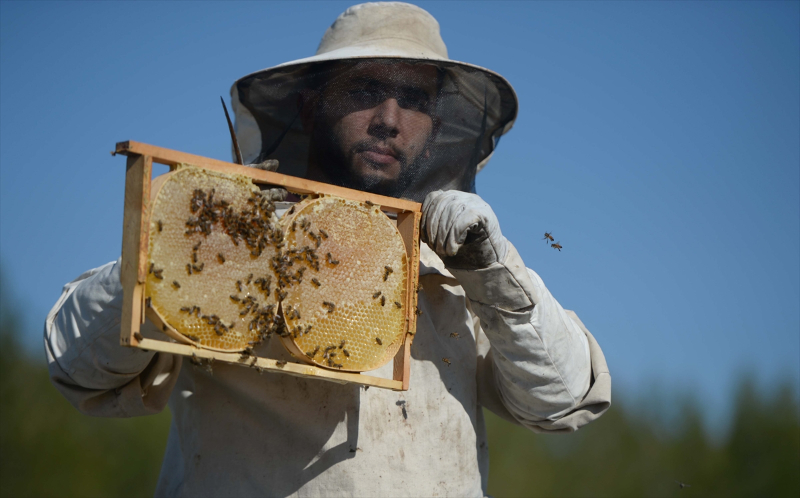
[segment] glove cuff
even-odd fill
[[[470,300],[486,305],[495,306],[512,311],[534,306],[538,301],[536,290],[533,282],[524,263],[515,248],[510,242],[506,242],[508,250],[504,263],[496,262],[483,269],[471,270],[447,268],[459,282]]]

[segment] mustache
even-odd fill
[[[406,165],[407,161],[407,155],[401,150],[392,144],[383,140],[375,138],[370,138],[359,141],[351,147],[352,154],[368,151],[373,151],[383,153],[388,153],[397,159],[401,165]]]

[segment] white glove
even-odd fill
[[[288,195],[288,191],[286,189],[278,187],[262,187],[262,193],[271,201],[284,201]],[[246,166],[272,172],[277,171],[279,164],[278,160],[269,159],[262,162],[247,165]]]
[[[474,270],[489,267],[492,263],[504,262],[508,253],[509,242],[501,233],[498,221],[490,206],[475,194],[452,190],[450,191],[434,191],[427,195],[423,203],[422,212],[422,239],[440,256],[448,268]]]

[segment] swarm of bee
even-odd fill
[[[279,223],[274,204],[245,178],[183,166],[162,184],[152,208],[148,276],[146,283],[147,306],[161,316],[166,333],[174,332],[196,345],[224,351],[239,351],[242,361],[257,360],[253,349],[276,334],[294,355],[308,362],[336,370],[361,371],[376,368],[393,357],[402,340],[405,322],[406,250],[393,223],[375,207],[334,197],[308,198],[293,207]],[[372,217],[353,226],[352,215]],[[378,226],[377,231],[366,233],[362,226]]]

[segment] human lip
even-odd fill
[[[385,147],[379,147],[373,146],[365,149],[360,152],[365,156],[365,158],[373,162],[381,164],[389,164],[397,161],[397,155],[391,148]]]

